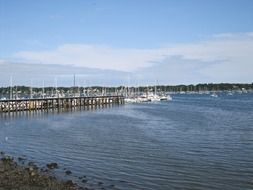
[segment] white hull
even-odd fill
[[[166,96],[150,95],[148,96],[143,96],[132,98],[125,98],[125,102],[128,103],[135,103],[150,102],[168,101],[171,101],[172,99],[172,97],[170,95]]]

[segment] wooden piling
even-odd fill
[[[124,104],[124,97],[122,96],[98,96],[94,97],[90,96],[91,97],[73,97],[55,98],[51,98],[26,99],[4,100],[0,100],[0,113],[3,112],[10,112],[31,111],[42,110],[57,109],[71,109],[76,107],[83,108],[81,107],[92,106],[101,106],[111,104]]]

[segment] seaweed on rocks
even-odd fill
[[[63,181],[59,180],[40,169],[37,165],[32,162],[30,162],[25,166],[18,164],[13,157],[7,156],[2,152],[0,154],[0,190],[14,190],[12,189],[19,190],[73,190],[82,189],[75,184],[72,180]],[[47,165],[48,169],[53,169],[58,168],[58,163],[51,163]],[[19,161],[22,159],[18,159]]]

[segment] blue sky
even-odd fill
[[[164,84],[211,82],[252,82],[253,70],[252,60],[253,48],[253,0],[247,0],[133,0],[20,0],[0,0],[0,85],[7,85],[11,74],[16,82],[25,84],[31,80],[35,81],[58,77],[62,79],[62,85],[68,85],[63,76],[71,75],[78,70],[83,81],[87,81],[91,84],[95,83],[111,85],[117,85],[114,77],[116,72],[118,84],[122,83],[143,84],[158,80]],[[93,80],[89,69],[96,69],[101,75],[97,80]],[[45,67],[39,77],[32,72]],[[26,72],[30,71],[28,76],[22,77],[19,72]],[[52,68],[49,73],[47,68]],[[62,73],[58,73],[59,67]]]

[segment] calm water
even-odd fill
[[[26,155],[29,160],[34,160],[42,166],[49,162],[56,161],[62,167],[55,173],[62,178],[63,168],[70,169],[73,173],[72,178],[79,183],[78,176],[86,175],[88,180],[88,186],[96,188],[135,190],[143,189],[148,190],[188,189],[201,190],[213,189],[228,190],[242,190],[253,189],[253,94],[242,94],[244,95],[224,96],[215,99],[207,95],[175,95],[172,102],[151,103],[130,105],[86,111],[79,111],[56,114],[50,113],[27,115],[11,117],[0,117],[0,149],[14,156]],[[98,185],[98,181],[104,184]]]

